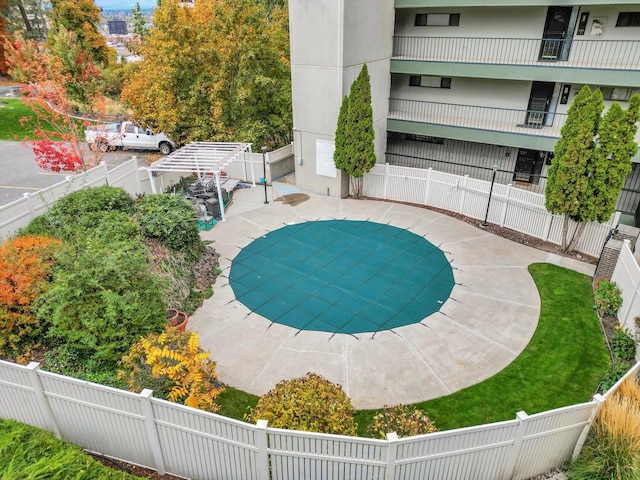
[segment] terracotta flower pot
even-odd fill
[[[178,313],[175,320],[170,323],[171,325],[172,326],[177,328],[179,332],[184,333],[188,322],[188,316],[185,312],[178,311]]]
[[[167,311],[167,320],[170,325],[174,326],[174,324],[177,320],[179,312],[177,309],[173,308],[169,308]]]

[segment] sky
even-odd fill
[[[104,10],[130,10],[134,8],[136,1],[139,3],[142,9],[152,8],[157,5],[157,0],[96,0],[96,5],[100,7]]]

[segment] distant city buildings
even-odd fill
[[[127,22],[123,20],[111,20],[107,21],[108,29],[110,35],[127,35],[128,33],[127,26]]]

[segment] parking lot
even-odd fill
[[[8,204],[23,197],[23,193],[30,193],[52,185],[59,182],[72,173],[68,172],[55,173],[44,170],[37,165],[31,148],[21,142],[7,141],[0,141],[0,206]],[[118,151],[105,154],[103,158],[109,167],[117,166],[128,160],[134,155],[142,159],[157,155],[156,153],[133,151]]]

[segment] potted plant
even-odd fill
[[[179,311],[178,310],[176,317],[170,321],[170,325],[177,328],[179,332],[184,333],[186,327],[188,322],[188,316],[185,312]]]

